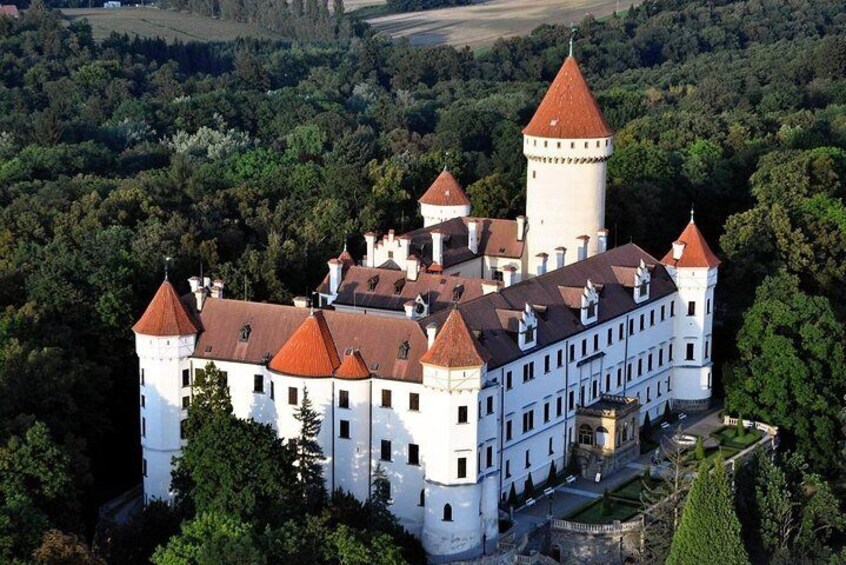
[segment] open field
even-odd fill
[[[384,16],[368,20],[375,28],[396,38],[407,37],[413,45],[429,45],[448,44],[456,46],[468,45],[473,48],[488,46],[499,38],[527,34],[543,23],[576,23],[589,13],[597,17],[606,16],[619,9],[625,11],[633,2],[617,0],[482,0],[474,5]]]
[[[123,7],[114,9],[93,8],[89,9],[62,9],[63,16],[68,20],[87,18],[92,27],[94,38],[98,40],[105,38],[113,31],[120,33],[136,34],[146,37],[160,37],[168,41],[180,40],[184,42],[195,41],[227,41],[247,36],[271,39],[281,38],[265,30],[247,24],[213,19],[202,16],[152,8]]]

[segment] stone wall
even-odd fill
[[[641,551],[643,525],[640,518],[630,522],[605,525],[594,525],[571,522],[564,520],[553,520],[548,554],[566,564],[595,565],[615,565],[622,564],[629,560],[637,561]]]

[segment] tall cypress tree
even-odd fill
[[[666,565],[697,565],[703,563],[718,563],[726,565],[744,565],[750,563],[742,541],[740,523],[735,511],[733,497],[723,462],[718,459],[713,470],[703,465],[694,481],[686,504],[683,511],[680,525],[673,538]]]
[[[326,494],[321,462],[323,458],[322,450],[317,439],[321,425],[321,421],[309,397],[307,388],[303,388],[303,399],[294,416],[301,424],[300,434],[296,441],[295,449],[297,469],[306,507],[309,511],[313,511],[321,507],[325,501]]]

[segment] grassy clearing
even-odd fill
[[[646,487],[652,489],[657,487],[661,482],[651,477],[645,480],[643,476],[638,476],[614,490],[611,494],[612,496],[626,499],[639,504],[641,503],[641,495]]]
[[[617,499],[612,498],[610,511],[607,515],[603,513],[602,497],[587,504],[579,509],[567,519],[576,522],[588,524],[608,524],[618,521],[624,522],[637,515],[641,508],[640,504],[636,504]]]
[[[756,429],[746,430],[742,437],[738,438],[736,428],[732,427],[725,427],[713,433],[712,436],[720,440],[721,445],[741,450],[746,448],[758,442],[763,437],[763,433]]]
[[[145,37],[159,37],[168,41],[201,42],[229,41],[242,37],[252,37],[275,40],[283,38],[277,35],[257,27],[242,23],[214,19],[197,15],[147,7],[123,7],[114,9],[93,8],[89,9],[65,9],[61,11],[66,21],[72,21],[83,18],[89,20],[95,40],[102,40],[114,32]]]

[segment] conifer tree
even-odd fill
[[[295,450],[299,481],[307,509],[314,511],[322,505],[326,497],[324,481],[321,462],[323,458],[322,450],[317,439],[321,425],[321,421],[314,409],[308,393],[308,389],[304,387],[302,401],[294,416],[301,426],[300,434],[296,441]]]
[[[550,466],[550,467],[546,483],[546,487],[552,487],[555,483],[557,472],[556,466],[554,460]]]
[[[696,443],[694,452],[694,456],[697,461],[701,461],[705,459],[705,454],[703,442],[701,437],[698,437]]]
[[[741,565],[749,563],[748,557],[741,538],[741,526],[735,511],[733,497],[723,461],[719,457],[712,470],[703,465],[692,485],[688,499],[683,511],[680,525],[673,538],[666,565],[696,565],[702,563],[718,563],[726,565]]]
[[[507,500],[507,504],[512,507],[516,507],[518,502],[515,484],[513,482],[510,487],[509,494]]]

